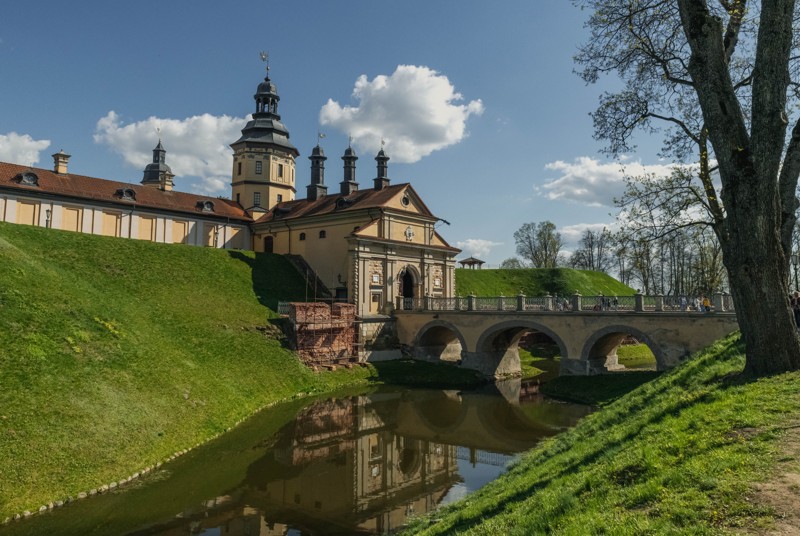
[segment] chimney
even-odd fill
[[[163,191],[173,191],[173,182],[174,174],[171,173],[171,171],[165,171],[160,174],[159,179],[159,188]]]
[[[341,157],[344,162],[344,175],[343,180],[340,184],[340,194],[344,196],[350,195],[358,190],[358,184],[355,180],[356,166],[356,161],[358,158],[351,146],[345,150],[344,156]]]
[[[71,155],[64,153],[63,149],[56,153],[52,155],[54,162],[54,172],[61,175],[67,174],[68,166],[68,161]]]
[[[377,163],[377,177],[373,181],[375,190],[381,190],[389,186],[390,182],[388,175],[388,162],[389,158],[384,151],[382,147],[375,159]]]

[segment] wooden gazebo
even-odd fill
[[[485,262],[472,256],[465,259],[458,261],[462,268],[476,269],[480,269]]]

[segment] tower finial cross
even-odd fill
[[[270,66],[269,65],[269,55],[268,51],[260,51],[259,54],[261,61],[266,63],[266,67],[267,75],[269,75]]]

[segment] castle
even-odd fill
[[[432,214],[410,183],[391,184],[388,174],[388,157],[382,147],[375,158],[376,172],[371,188],[361,189],[356,179],[357,154],[350,146],[343,153],[343,175],[337,192],[329,194],[325,179],[326,156],[319,143],[310,154],[310,177],[305,199],[296,199],[296,160],[299,155],[277,110],[280,98],[267,69],[267,76],[257,87],[254,112],[238,140],[231,144],[233,155],[231,200],[174,191],[173,172],[166,162],[166,152],[160,139],[138,185],[68,173],[69,154],[56,152],[52,170],[0,162],[0,221],[77,232],[158,242],[283,254],[301,257],[328,290],[340,300],[354,304],[360,317],[374,315],[387,311],[402,298],[451,297],[455,291],[455,257],[461,250],[450,246],[435,229],[441,220]]]

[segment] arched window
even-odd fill
[[[326,231],[324,230],[320,230],[319,233],[319,238],[322,239],[326,238]]]
[[[302,232],[301,234],[300,232],[299,239],[301,241],[305,241],[306,239],[306,233]]]

